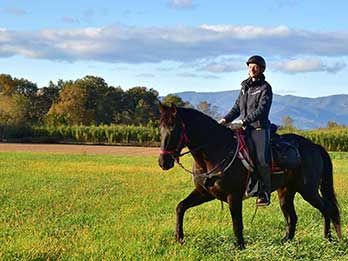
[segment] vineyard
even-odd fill
[[[49,126],[40,126],[15,128],[13,127],[0,126],[0,133],[2,140],[9,140],[29,142],[71,142],[82,143],[105,144],[116,144],[158,146],[160,139],[160,135],[159,128],[151,122],[146,126],[122,125],[102,125],[98,126],[68,125],[63,125],[55,127]],[[280,134],[291,133],[295,133],[303,136],[322,146],[329,151],[335,151],[348,152],[348,128],[340,127],[341,128],[323,129],[312,130],[306,131],[302,131],[294,129],[285,129],[280,131]]]
[[[322,145],[326,150],[331,151],[348,151],[348,129],[346,128],[338,128],[336,129],[322,129],[307,131],[294,131],[294,133],[296,133],[305,137],[309,139],[315,143]]]
[[[76,125],[72,126],[68,125],[62,125],[57,127],[43,126],[15,128],[2,128],[2,140],[18,140],[26,142],[41,142],[45,143],[56,142],[73,142],[82,143],[105,144],[124,144],[151,145],[153,146],[158,145],[160,134],[159,129],[152,126],[113,125],[90,126]]]

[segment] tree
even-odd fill
[[[38,89],[37,85],[25,79],[12,78],[11,75],[4,74],[0,74],[0,94],[2,97],[2,102],[12,107],[2,109],[2,116],[6,118],[11,116],[9,115],[17,115],[20,122],[23,118],[28,123],[33,122],[32,113],[36,110],[34,101]],[[22,113],[22,115],[18,115],[18,111]]]
[[[7,96],[11,95],[15,93],[15,83],[11,76],[12,75],[4,74],[0,74],[0,93]]]
[[[27,117],[26,117],[29,105],[28,100],[29,99],[19,94],[16,94],[12,95],[0,95],[0,124],[5,125],[20,125],[26,123]]]
[[[8,95],[19,94],[29,98],[35,96],[38,90],[38,89],[37,85],[33,83],[28,80],[21,78],[22,79],[13,78],[9,75],[5,74],[0,74],[0,93],[3,95]]]
[[[38,89],[37,85],[23,78],[19,79],[14,78],[15,89],[15,93],[23,95],[30,98],[35,96],[38,90]]]
[[[217,111],[217,106],[211,106],[211,104],[206,101],[201,101],[197,106],[197,110],[198,110],[206,114],[215,119],[221,118]]]
[[[184,102],[181,97],[178,96],[174,94],[169,94],[162,99],[162,103],[167,105],[170,106],[172,104],[174,104],[178,107],[187,107],[189,103],[188,102]]]
[[[52,123],[52,120],[61,119],[61,123],[75,124],[79,124],[88,125],[94,123],[95,116],[94,116],[92,111],[87,108],[88,98],[87,89],[81,85],[75,82],[67,81],[63,86],[62,90],[56,103],[53,104],[49,111],[47,115],[47,121]]]
[[[327,128],[330,129],[338,128],[342,128],[345,126],[342,124],[338,124],[337,122],[333,121],[328,121],[327,124]]]
[[[158,92],[152,88],[148,89],[145,87],[134,87],[126,91],[125,100],[127,106],[125,114],[129,115],[132,122],[129,123],[133,124],[140,125],[145,125],[151,120],[155,120],[159,118],[158,97]]]
[[[282,126],[285,128],[289,129],[293,129],[294,127],[294,121],[290,116],[286,115],[284,117],[283,115],[282,122]]]
[[[94,76],[86,76],[81,80],[75,83],[79,85],[86,90],[87,99],[86,108],[89,111],[94,114],[94,122],[99,125],[100,124],[111,124],[110,120],[112,116],[110,108],[110,105],[105,102],[107,93],[109,88],[108,85],[103,78]]]
[[[109,87],[106,82],[102,78],[94,76],[85,76],[84,78],[76,80],[77,81],[58,82],[58,88],[61,88],[58,100],[53,104],[47,116],[47,120],[53,123],[59,121],[70,124],[81,124],[85,125],[98,124],[110,124],[114,122],[115,113],[120,112],[124,109],[124,95],[122,89],[120,88]]]
[[[109,124],[114,123],[118,124],[123,122],[124,117],[128,118],[127,116],[122,113],[126,111],[126,109],[125,94],[121,87],[112,87],[112,86],[108,88],[108,89],[105,96],[105,104],[108,104],[108,111],[104,113],[106,119],[105,123]]]
[[[33,110],[31,110],[31,114],[32,122],[38,123],[42,123],[43,122],[46,115],[50,109],[52,105],[52,104],[56,102],[59,96],[59,88],[51,82],[50,81],[49,87],[44,87],[39,89],[34,97],[32,102],[32,106]]]

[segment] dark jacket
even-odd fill
[[[269,114],[272,102],[273,93],[270,85],[265,79],[264,75],[262,73],[259,78],[255,82],[250,78],[246,79],[241,83],[242,87],[238,97],[234,105],[228,114],[224,117],[228,123],[240,116],[246,126],[250,126],[254,128],[270,128]]]

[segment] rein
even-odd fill
[[[188,137],[186,133],[186,129],[184,124],[182,121],[182,127],[183,127],[177,148],[174,150],[162,150],[161,149],[160,154],[169,154],[180,167],[187,172],[197,177],[210,178],[221,174],[229,169],[237,157],[238,153],[240,149],[240,141],[237,137],[237,145],[232,158],[231,159],[223,169],[222,171],[216,171],[220,169],[221,169],[227,160],[228,156],[233,153],[232,152],[232,151],[228,153],[226,157],[217,164],[213,169],[209,171],[204,173],[196,174],[188,169],[184,167],[182,163],[180,163],[179,158],[189,153],[193,154],[192,153],[192,151],[197,151],[202,148],[206,147],[210,144],[205,144],[197,147],[186,152],[180,154],[176,156],[174,155],[177,153],[183,148],[188,145],[189,141]]]
[[[220,174],[227,171],[231,166],[237,157],[239,149],[239,141],[237,138],[237,144],[236,149],[233,156],[226,166],[226,167],[223,168],[223,170],[217,171],[217,170],[221,169],[227,160],[227,157],[231,154],[232,151],[228,153],[228,154],[224,159],[220,161],[218,165],[216,165],[213,169],[209,171],[204,173],[196,174],[193,172],[185,168],[181,163],[177,162],[179,166],[185,170],[185,171],[190,173],[192,175],[199,177],[207,178],[211,178]]]

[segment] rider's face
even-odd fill
[[[250,63],[248,66],[248,72],[250,77],[254,79],[258,77],[262,72],[261,66],[257,65],[259,64]]]

